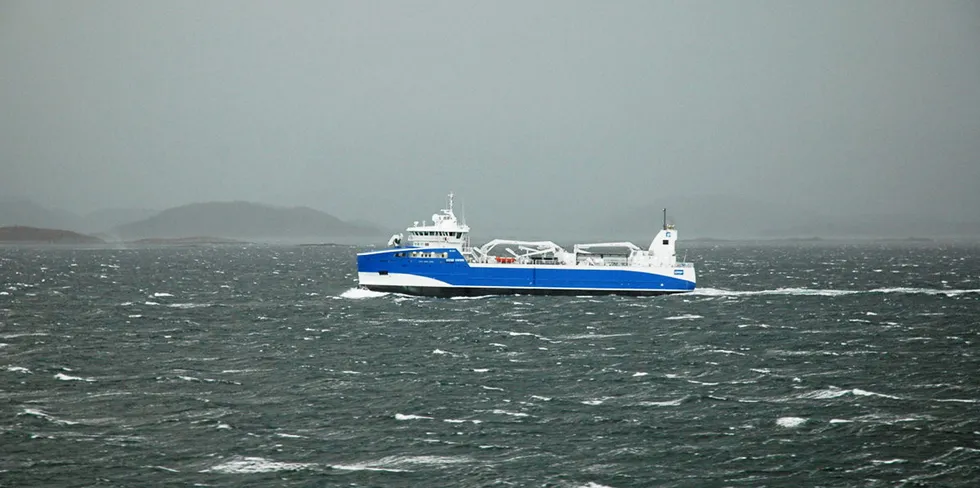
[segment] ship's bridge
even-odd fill
[[[426,221],[414,222],[412,226],[406,229],[408,246],[415,247],[452,247],[461,250],[469,246],[469,226],[457,219],[453,209],[453,196],[451,192],[448,196],[448,208],[441,209],[441,213],[432,214],[432,223]],[[392,236],[392,244],[398,244],[401,240],[401,235]]]

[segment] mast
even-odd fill
[[[663,208],[663,229],[666,230],[667,228],[666,209],[667,208]]]

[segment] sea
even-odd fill
[[[185,486],[528,487],[927,486],[980,487],[980,244],[901,242],[708,243],[684,248],[700,277],[694,293],[656,297],[576,296],[491,296],[462,299],[422,298],[357,289],[354,246],[235,245],[140,248],[0,247],[0,486]]]

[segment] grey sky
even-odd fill
[[[614,1],[352,1],[346,2],[140,1],[58,2],[0,0],[0,195],[27,196],[43,204],[81,210],[109,207],[165,207],[198,201],[233,199],[315,207],[345,218],[364,218],[399,226],[432,214],[451,188],[465,198],[470,225],[494,225],[524,208],[556,229],[619,207],[656,206],[675,195],[730,195],[830,212],[912,209],[975,221],[980,201],[980,3],[933,1]]]

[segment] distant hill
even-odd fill
[[[123,240],[132,240],[162,238],[184,238],[200,236],[211,236],[230,239],[270,241],[291,241],[318,240],[336,238],[373,237],[385,235],[380,229],[361,223],[350,223],[326,213],[306,207],[280,207],[248,202],[223,202],[197,203],[168,209],[146,219],[116,227],[109,233]]]
[[[86,232],[95,233],[105,232],[118,226],[135,222],[149,218],[160,212],[158,210],[137,208],[108,208],[94,211],[80,217],[80,224]]]
[[[27,200],[19,199],[17,200],[0,200],[0,226],[27,226],[40,228],[69,230],[82,233],[100,233],[121,225],[145,219],[157,213],[157,210],[119,208],[98,210],[84,215],[80,215],[60,209],[49,208]]]
[[[86,231],[79,216],[63,210],[51,209],[27,200],[5,200],[0,202],[0,226],[25,226],[48,229],[63,229],[81,232]]]
[[[137,246],[189,246],[204,245],[227,244],[248,244],[248,242],[234,239],[203,236],[197,237],[161,238],[148,238],[131,241],[127,241],[126,244]]]
[[[57,244],[98,244],[105,242],[98,238],[70,231],[22,226],[8,226],[6,227],[0,227],[0,243],[34,243]]]

